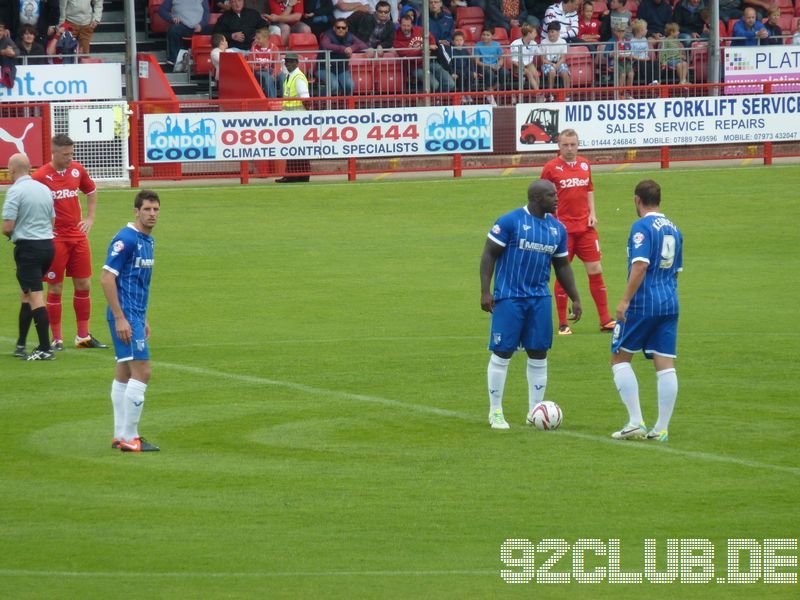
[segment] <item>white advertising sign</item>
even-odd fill
[[[557,133],[570,127],[578,132],[582,149],[714,144],[797,140],[800,136],[800,94],[703,97],[580,102],[541,104],[518,104],[516,111],[516,147],[518,151],[530,151],[557,150]]]
[[[342,111],[268,111],[257,113],[216,113],[144,114],[145,162],[225,161],[295,159],[327,159],[489,152],[493,150],[493,112],[491,106],[439,107],[369,109]]]
[[[114,139],[114,111],[111,107],[101,109],[69,109],[68,114],[68,134],[71,139],[76,142],[91,141],[109,141]]]
[[[121,68],[118,63],[94,63],[88,64],[32,65],[17,67],[14,87],[10,88],[0,87],[0,103],[19,102],[55,102],[67,100],[87,100],[118,99],[122,97],[122,87]]]
[[[775,45],[773,46],[738,47],[728,47],[724,49],[724,80],[726,84],[733,83],[753,83],[757,85],[726,85],[723,91],[727,94],[757,93],[762,91],[764,82],[772,82],[772,92],[795,92],[800,91],[800,83],[788,84],[783,82],[794,80],[800,82],[800,47],[788,45]]]

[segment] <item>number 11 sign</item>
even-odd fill
[[[71,139],[76,142],[97,141],[110,141],[114,139],[114,112],[112,108],[97,108],[95,109],[70,109],[68,117],[68,134]]]

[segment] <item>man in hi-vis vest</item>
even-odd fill
[[[283,86],[283,109],[287,111],[304,111],[305,107],[302,99],[310,97],[308,82],[306,76],[298,67],[298,57],[296,53],[289,52],[285,55],[284,60],[288,73]],[[307,160],[287,160],[286,165],[286,176],[276,180],[276,183],[309,182],[310,162]],[[306,173],[301,176],[290,176],[289,173]]]

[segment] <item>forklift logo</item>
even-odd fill
[[[520,142],[525,145],[557,143],[558,139],[559,125],[559,111],[554,109],[534,108],[530,112],[526,120],[520,128]]]

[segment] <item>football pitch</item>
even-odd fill
[[[478,265],[487,232],[498,216],[524,204],[527,185],[538,170],[510,177],[242,187],[162,188],[149,318],[153,371],[139,431],[163,451],[135,456],[111,450],[113,351],[65,349],[54,362],[23,362],[11,357],[17,326],[18,295],[10,243],[0,245],[0,343],[6,348],[0,362],[0,598],[295,598],[299,597],[798,598],[798,583],[766,584],[767,573],[798,574],[797,547],[773,551],[770,539],[798,539],[800,477],[798,416],[800,166],[594,173],[604,271],[612,313],[625,287],[627,233],[635,217],[631,191],[642,178],[661,182],[663,211],[681,228],[685,239],[677,368],[680,388],[668,442],[616,442],[608,436],[627,420],[609,371],[609,335],[600,333],[583,266],[573,263],[585,314],[571,337],[553,339],[546,397],[563,407],[564,425],[553,433],[526,428],[527,396],[524,356],[516,355],[509,370],[504,405],[510,431],[489,430],[486,376],[489,315],[480,311]],[[109,341],[99,274],[109,240],[132,216],[133,190],[101,190],[91,239],[94,255],[92,334]],[[656,420],[655,378],[651,362],[634,359],[646,422]],[[726,549],[732,539],[753,540],[740,568],[758,581],[744,585],[732,584]],[[645,578],[644,540],[655,540],[657,571],[675,575],[673,583],[658,585]],[[69,282],[64,293],[64,338],[71,341],[75,327]],[[618,570],[645,579],[639,584],[609,584]],[[520,546],[503,565],[500,548],[511,538]],[[531,583],[506,584],[511,572]],[[666,552],[674,542],[679,569]]]

